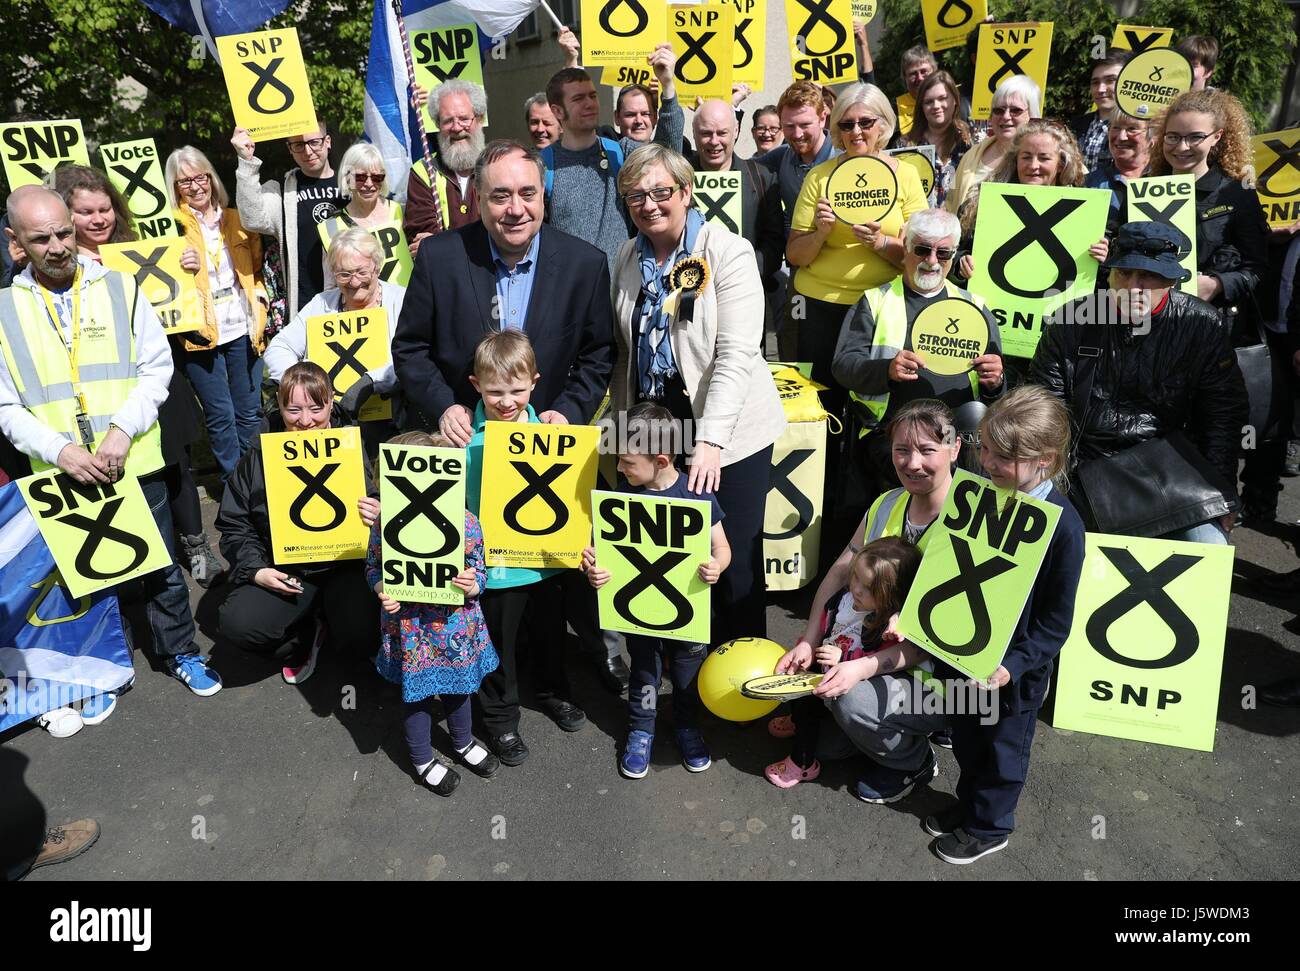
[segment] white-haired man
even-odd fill
[[[482,85],[453,78],[435,88],[428,96],[429,113],[437,120],[437,133],[428,137],[436,139],[437,151],[433,156],[434,170],[431,176],[423,158],[414,163],[407,186],[407,202],[404,209],[403,227],[413,255],[422,240],[434,234],[436,229],[433,211],[436,198],[441,220],[441,230],[453,229],[479,221],[479,210],[473,175],[476,163],[485,146],[483,124],[487,111],[487,97]]]

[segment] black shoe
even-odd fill
[[[924,828],[931,836],[942,837],[950,834],[960,827],[964,819],[964,815],[959,804],[948,809],[926,817],[924,821]]]
[[[543,704],[544,711],[565,732],[578,732],[586,723],[586,716],[583,711],[570,703],[558,700],[553,700]]]
[[[627,691],[630,673],[620,654],[612,658],[595,660],[595,665],[598,678],[603,686],[611,693],[617,696],[623,695]]]
[[[513,731],[494,736],[490,736],[488,740],[489,746],[502,764],[513,767],[521,764],[527,759],[529,751],[523,740],[517,732]]]
[[[1300,707],[1300,676],[1281,680],[1265,686],[1260,689],[1259,696],[1261,701],[1272,706],[1293,708]]]
[[[946,862],[957,865],[971,864],[982,857],[1006,848],[1009,842],[1008,837],[1004,836],[986,840],[978,839],[966,833],[964,829],[959,828],[954,831],[938,838],[934,845],[935,853]]]
[[[435,784],[430,782],[428,778],[434,769],[441,764],[435,759],[425,770],[422,774],[417,773],[417,777],[420,782],[440,796],[450,796],[460,784],[460,776],[454,769],[448,766],[445,774],[439,782]]]
[[[456,762],[481,778],[490,778],[497,772],[501,764],[500,760],[475,741],[464,753],[453,751]],[[476,763],[469,762],[467,757],[477,749],[483,752],[483,757]]]

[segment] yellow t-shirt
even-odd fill
[[[837,221],[813,262],[797,270],[794,279],[795,290],[802,295],[826,302],[849,305],[855,303],[866,290],[883,285],[902,272],[873,249],[859,242],[848,225]],[[898,201],[881,225],[881,231],[886,235],[901,236],[907,217],[928,207],[928,201],[917,173],[911,166],[899,165],[896,171],[898,186]],[[792,220],[792,230],[815,231],[817,200],[826,196],[829,177],[844,156],[837,156],[811,169],[805,179],[796,202]]]

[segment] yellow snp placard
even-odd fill
[[[922,0],[921,4],[927,40],[926,47],[933,52],[961,46],[969,33],[978,28],[988,15],[987,0]]]
[[[742,201],[743,185],[742,171],[696,171],[694,175],[694,188],[692,203],[703,215],[706,221],[719,226],[734,234],[741,234],[743,219]]]
[[[409,36],[416,81],[427,92],[450,79],[459,79],[483,85],[482,61],[477,27],[472,24],[460,24],[435,29],[412,31]],[[430,104],[426,102],[423,112],[424,122],[427,131],[437,131],[437,119],[431,112]]]
[[[764,506],[763,545],[765,588],[770,591],[799,589],[817,576],[823,518],[824,482],[826,455],[827,424],[824,419],[815,421],[790,421],[774,448],[769,484]]]
[[[391,359],[390,335],[387,311],[382,307],[308,317],[306,321],[307,339],[307,359],[324,368],[333,384],[337,400],[368,372],[384,367]],[[364,421],[392,418],[391,400],[372,395],[361,408],[359,419]]]
[[[79,118],[48,121],[0,124],[0,149],[10,190],[26,185],[42,183],[47,175],[62,163],[90,164],[84,133]]]
[[[54,469],[18,480],[19,489],[53,557],[71,598],[80,598],[172,565],[172,561],[137,478],[132,476],[113,483],[82,484],[60,470]]]
[[[674,78],[679,97],[690,102],[697,98],[715,98],[729,101],[731,95],[735,10],[730,2],[705,4],[670,5],[668,9],[668,35],[675,57]]]
[[[296,28],[285,28],[218,37],[216,41],[236,125],[247,129],[256,141],[318,131],[318,123]]]
[[[873,20],[876,15],[878,7],[877,0],[851,0],[851,9],[853,19],[867,25]]]
[[[1266,218],[1271,227],[1283,227],[1300,220],[1300,127],[1258,135],[1251,139],[1257,180],[1256,191]]]
[[[1192,89],[1194,79],[1192,66],[1187,57],[1178,50],[1170,48],[1151,48],[1132,56],[1121,68],[1115,84],[1115,101],[1121,111],[1132,117],[1154,119],[1179,95]]]
[[[1070,634],[1060,655],[1053,724],[1057,728],[1210,752],[1214,746],[1235,549],[1229,546],[1089,533]]]
[[[1027,75],[1037,82],[1046,104],[1047,79],[1053,26],[1051,22],[1006,24],[981,24],[971,103],[971,116],[973,120],[987,120],[990,114],[992,95],[1003,80],[1018,75]]]
[[[587,66],[642,64],[666,38],[667,6],[660,0],[581,0],[581,23],[582,63]]]
[[[763,90],[765,82],[765,45],[768,0],[731,0],[735,8],[735,16],[732,79],[733,84],[745,84],[755,91]]]
[[[354,426],[300,432],[264,433],[260,436],[275,565],[332,562],[365,558],[370,531],[359,518],[358,501],[366,494],[360,428]]]
[[[380,444],[379,467],[381,514],[381,570],[385,595],[401,601],[460,605],[464,602],[464,593],[451,582],[465,567],[464,549],[466,452],[462,449],[385,444]]]
[[[204,320],[202,303],[194,275],[181,267],[181,256],[188,245],[184,238],[172,238],[100,245],[100,255],[105,267],[133,275],[141,291],[158,313],[167,333],[181,333],[201,329]]]
[[[901,165],[905,165],[915,170],[920,180],[924,192],[928,198],[933,191],[936,177],[935,149],[933,145],[920,145],[906,148],[889,150],[884,154],[889,154],[898,160]]]
[[[1172,46],[1173,29],[1165,27],[1138,26],[1118,24],[1110,45],[1112,49],[1128,50],[1136,54],[1151,48],[1166,48]]]
[[[158,156],[154,139],[146,138],[131,141],[100,145],[100,152],[108,178],[126,200],[138,237],[142,239],[175,237],[181,235],[170,205],[165,177]]]
[[[809,80],[823,85],[856,80],[858,67],[855,42],[852,30],[852,15],[851,0],[785,0],[788,39],[792,73],[795,80]]]
[[[605,65],[601,70],[601,83],[605,85],[619,89],[631,85],[643,85],[657,92],[658,84],[652,69],[645,63],[636,64],[632,63],[613,65]]]
[[[598,427],[488,421],[484,430],[481,486],[480,521],[483,530],[487,565],[536,568],[571,568],[580,565],[582,550],[590,544],[592,524],[591,495],[596,479],[600,431]]]
[[[1127,197],[1127,220],[1135,222],[1154,221],[1172,225],[1181,231],[1189,242],[1181,256],[1180,263],[1191,275],[1178,288],[1188,293],[1196,294],[1198,269],[1196,249],[1197,219],[1195,205],[1195,178],[1191,175],[1169,175],[1129,180]]]

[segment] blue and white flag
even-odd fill
[[[375,0],[364,106],[364,126],[367,139],[378,147],[385,161],[389,187],[400,200],[405,201],[407,179],[412,161],[423,156],[423,147],[418,142],[418,129],[409,97],[409,78],[392,0]],[[485,55],[493,39],[510,33],[539,6],[540,0],[402,0],[402,13],[408,33],[467,23],[477,23],[480,30],[480,50]]]
[[[0,487],[0,732],[76,700],[121,687],[134,677],[130,653],[125,639],[116,595],[108,592],[78,599],[71,598],[62,584],[53,559],[15,483]]]
[[[255,31],[287,9],[289,0],[143,0],[146,6],[170,23],[193,36],[202,35],[214,57],[218,55],[212,38]]]

